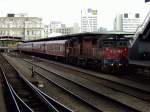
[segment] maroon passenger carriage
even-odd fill
[[[55,41],[44,41],[40,42],[42,41],[34,42],[30,42],[24,43],[18,46],[18,49],[21,51],[26,52],[32,54],[37,54],[42,55],[40,54],[44,55],[43,54],[51,57],[54,58],[65,60],[66,56],[66,48],[65,50],[66,46],[66,41],[68,40],[58,40],[60,41],[56,40],[57,41],[53,40]]]
[[[31,41],[21,44],[23,45],[18,46],[19,50],[26,52],[42,54],[43,55],[49,56],[53,58],[65,61],[67,63],[71,63],[75,64],[88,66],[89,65],[92,67],[103,70],[103,71],[107,70],[118,69],[120,68],[128,65],[128,51],[129,53],[128,46],[128,36],[131,34],[113,34],[107,33],[103,34],[85,33],[81,33],[83,34],[66,35],[64,40],[62,36],[48,40],[45,40]]]

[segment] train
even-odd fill
[[[121,33],[78,33],[80,34],[76,34],[61,36],[59,36],[51,38],[41,39],[37,40],[27,41],[18,46],[18,51],[23,52],[35,54],[45,55],[46,56],[60,61],[64,61],[65,63],[69,63],[78,65],[82,65],[92,67],[102,71],[112,71],[117,69],[124,68],[128,66],[129,54],[129,50],[128,46],[129,42],[129,38],[133,35]]]

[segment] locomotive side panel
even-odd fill
[[[82,42],[83,45],[82,50],[83,48],[83,53],[80,55],[86,58],[93,58],[93,48],[92,39],[84,39]]]

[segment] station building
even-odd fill
[[[42,37],[43,26],[42,25],[42,19],[37,17],[26,17],[26,16],[22,14],[16,15],[18,14],[8,14],[7,17],[0,17],[0,36],[9,36],[18,37],[22,37],[22,40],[29,40],[38,39]]]

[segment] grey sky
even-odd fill
[[[137,12],[141,13],[142,20],[150,10],[150,3],[144,3],[144,0],[0,0],[0,16],[6,16],[7,13],[27,13],[29,17],[30,16],[35,16],[40,17],[42,18],[44,23],[47,24],[52,20],[61,21],[64,23],[65,23],[70,26],[71,25],[75,22],[77,22],[80,24],[81,9],[86,8],[90,8],[97,9],[98,11],[99,16],[98,17],[98,26],[105,27],[109,28],[107,29],[112,29],[113,21],[116,14],[124,12]]]

